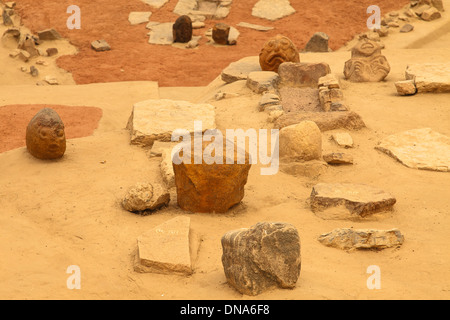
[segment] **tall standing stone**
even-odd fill
[[[185,43],[189,42],[192,38],[192,22],[190,17],[186,15],[183,15],[178,18],[177,19],[173,25],[173,41],[176,42]]]
[[[228,283],[242,294],[251,295],[253,296],[275,287],[288,288],[294,288],[300,274],[301,266],[300,238],[297,230],[291,224],[276,222],[263,222],[255,225],[248,229],[243,229],[227,232],[222,238],[222,245],[223,251],[222,262]]]
[[[222,23],[217,23],[213,28],[212,33],[212,37],[215,43],[223,45],[227,45],[230,31],[230,26],[226,24]]]
[[[329,52],[329,47],[328,45],[329,37],[326,33],[320,32],[316,32],[311,38],[307,44],[305,48],[306,53],[307,52]]]

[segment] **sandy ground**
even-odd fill
[[[280,172],[273,176],[261,176],[258,165],[252,166],[242,203],[225,214],[189,214],[178,208],[173,189],[170,206],[149,216],[140,216],[123,210],[119,203],[128,188],[139,181],[161,181],[158,158],[149,158],[146,150],[129,144],[129,133],[125,128],[133,103],[152,98],[184,99],[194,102],[209,102],[216,107],[218,128],[270,128],[266,114],[258,112],[259,95],[251,93],[242,81],[226,86],[218,78],[206,87],[188,88],[158,87],[156,82],[124,82],[82,85],[36,86],[26,80],[0,86],[0,105],[53,104],[72,106],[90,106],[102,109],[103,115],[93,136],[68,140],[66,155],[61,160],[53,162],[39,161],[28,154],[25,147],[0,153],[0,255],[0,298],[7,299],[336,299],[450,299],[450,250],[447,245],[450,222],[448,193],[450,181],[447,173],[411,170],[373,148],[382,137],[405,130],[426,127],[450,136],[449,94],[429,94],[401,97],[396,94],[394,82],[403,78],[407,63],[448,62],[450,47],[448,28],[450,18],[448,10],[440,21],[416,24],[416,35],[393,35],[384,40],[386,48],[383,52],[392,68],[385,82],[358,84],[342,81],[345,98],[350,108],[360,114],[367,125],[366,129],[351,133],[356,148],[345,150],[354,156],[354,166],[331,167],[317,179],[290,176]],[[301,239],[302,268],[296,288],[291,290],[274,289],[255,297],[241,295],[227,284],[221,262],[221,237],[227,231],[252,225],[261,221],[279,221],[291,223],[298,229]],[[202,239],[194,274],[188,277],[172,275],[134,273],[132,261],[138,235],[178,215],[190,216],[192,228]],[[349,182],[370,184],[392,193],[398,199],[393,211],[376,215],[361,221],[323,220],[312,214],[307,202],[313,185],[319,182]],[[342,227],[388,229],[399,228],[406,238],[402,247],[378,251],[361,251],[347,252],[324,246],[317,241],[318,235]],[[351,54],[344,48],[331,53],[300,55],[303,62],[328,62],[334,74],[341,78],[344,64]],[[366,285],[369,265],[379,265],[381,272],[381,290],[369,290]],[[78,265],[81,270],[81,290],[69,290],[66,285],[69,265]],[[323,132],[323,153],[342,150],[329,140],[333,131]],[[212,98],[219,89],[223,92],[240,93],[239,97],[217,101]]]

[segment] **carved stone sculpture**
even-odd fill
[[[259,60],[262,71],[271,71],[278,72],[278,68],[281,63],[286,62],[300,62],[299,54],[298,50],[291,40],[283,35],[278,35],[265,43],[259,55]]]

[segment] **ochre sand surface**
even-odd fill
[[[234,128],[270,128],[266,113],[258,112],[259,95],[253,94],[242,81],[225,86],[218,77],[206,87],[190,88],[174,88],[160,87],[154,82],[125,82],[100,84],[51,86],[17,85],[0,87],[1,105],[43,104],[73,106],[93,106],[101,109],[103,115],[94,133],[88,137],[69,139],[65,156],[57,161],[40,161],[34,158],[23,147],[0,153],[0,255],[0,297],[7,299],[256,299],[240,294],[227,284],[221,262],[221,236],[228,231],[253,225],[261,221],[280,221],[293,224],[298,230],[301,238],[302,268],[297,286],[292,290],[275,289],[259,295],[258,299],[450,299],[450,250],[447,245],[450,222],[448,193],[450,180],[447,173],[409,169],[374,148],[378,141],[388,135],[411,129],[428,127],[449,137],[450,133],[449,94],[424,94],[401,98],[396,94],[394,82],[404,79],[404,71],[408,63],[448,62],[450,47],[440,40],[448,38],[445,34],[430,41],[408,34],[385,39],[386,49],[382,51],[393,68],[385,82],[354,84],[342,79],[342,68],[351,55],[345,48],[336,52],[319,54],[301,54],[302,62],[329,62],[332,71],[341,79],[346,103],[364,119],[368,128],[351,133],[356,148],[344,150],[354,156],[354,166],[331,167],[317,179],[290,176],[280,172],[273,176],[260,176],[260,165],[252,166],[242,203],[225,214],[192,214],[182,211],[176,204],[176,193],[172,190],[170,207],[148,216],[135,215],[122,209],[119,203],[128,188],[140,181],[161,181],[158,158],[149,158],[147,150],[129,144],[129,133],[125,128],[133,103],[148,99],[167,98],[212,103],[216,108],[218,128],[222,130]],[[202,238],[193,276],[187,276],[134,273],[132,262],[138,236],[153,227],[179,215],[190,216],[192,230]],[[313,185],[319,182],[360,183],[372,185],[391,193],[398,199],[393,211],[379,214],[361,221],[323,220],[312,214],[307,202]],[[346,227],[384,229],[399,228],[406,238],[402,247],[379,251],[363,251],[347,252],[324,246],[317,241],[318,236],[333,229]],[[81,290],[68,290],[66,284],[69,275],[66,271],[69,265],[78,265],[81,270]],[[369,290],[366,285],[369,265],[379,265],[381,272],[381,290]],[[323,132],[323,153],[342,150],[329,139],[333,131]],[[212,98],[218,90],[241,95],[233,98],[216,101]],[[445,26],[443,21],[422,25],[432,34],[438,24]],[[404,47],[416,42],[415,49],[403,49],[398,40],[407,38]],[[449,21],[447,11],[443,17]]]
[[[207,20],[205,28],[194,30],[194,35],[202,35],[217,22],[224,22],[234,27],[242,21],[276,28],[267,32],[260,32],[245,28],[237,27],[240,32],[237,45],[219,48],[206,43],[207,39],[203,36],[198,49],[186,50],[170,46],[148,45],[148,30],[145,23],[135,26],[129,25],[128,14],[133,11],[153,11],[150,21],[165,22],[175,21],[178,16],[173,13],[177,0],[171,0],[159,10],[152,8],[139,0],[79,0],[76,4],[81,8],[81,29],[68,30],[65,23],[70,15],[66,13],[67,7],[73,3],[69,1],[40,1],[38,6],[35,0],[17,0],[17,9],[23,18],[23,23],[35,32],[53,27],[79,49],[76,55],[59,57],[58,63],[60,67],[72,73],[77,84],[117,81],[158,81],[161,86],[204,86],[211,82],[228,64],[243,57],[257,55],[268,38],[280,33],[291,38],[301,51],[313,34],[319,31],[327,33],[330,37],[330,46],[334,51],[353,38],[355,34],[366,30],[367,7],[374,4],[372,0],[331,0],[325,1],[291,0],[291,5],[298,12],[275,22],[251,16],[252,8],[258,0],[234,1],[228,17],[223,20]],[[406,0],[379,0],[375,2],[383,12],[400,9],[410,1]],[[112,51],[97,53],[91,49],[90,42],[104,38],[112,47]]]

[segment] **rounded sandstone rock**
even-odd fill
[[[39,159],[48,160],[61,158],[64,154],[66,149],[65,127],[59,115],[52,109],[48,108],[44,108],[37,113],[28,124],[26,131],[26,145],[29,152],[35,157]]]
[[[286,159],[289,161],[304,161],[317,160],[321,159],[322,153],[322,137],[320,129],[314,121],[303,121],[302,122],[282,128],[279,132],[279,154],[281,159]]]

